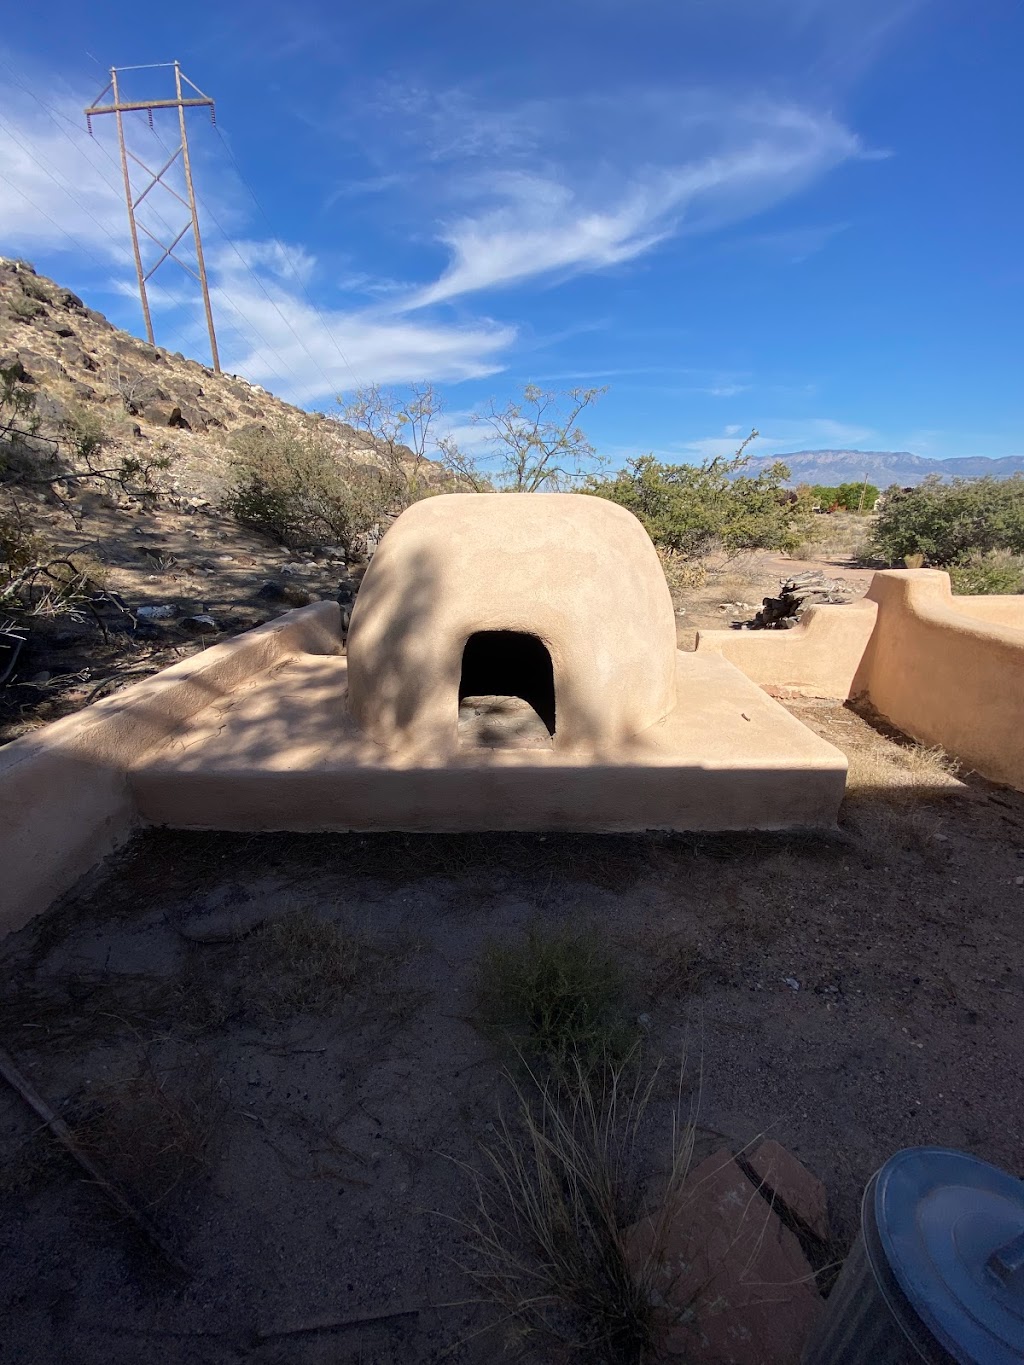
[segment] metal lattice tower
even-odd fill
[[[165,260],[172,259],[201,285],[214,371],[221,372],[193,183],[185,112],[188,107],[209,107],[211,123],[215,122],[215,103],[182,74],[179,62],[147,66],[110,68],[110,82],[92,104],[84,110],[90,135],[93,116],[113,113],[115,117],[132,244],[147,338],[151,346],[155,342],[146,284]],[[158,171],[154,171],[126,145],[123,120],[124,113],[143,111],[148,114],[149,126],[153,128],[153,111],[159,109],[178,109],[180,143]],[[151,190],[158,184],[187,210],[189,219],[169,244],[159,238],[137,215],[137,210]],[[127,71],[174,68],[175,98],[137,101],[121,101],[118,76]],[[148,270],[144,270],[139,234],[141,230],[163,253]],[[190,227],[192,231],[198,270],[174,252]],[[181,157],[187,198],[183,197],[163,178]],[[140,193],[134,193],[129,162],[135,162],[148,178]],[[100,104],[109,91],[113,97],[111,104]],[[195,96],[183,95],[183,82]]]

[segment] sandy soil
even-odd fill
[[[1024,1139],[1024,1079],[1013,1063],[1024,1028],[1024,797],[953,773],[935,756],[900,745],[835,703],[795,702],[794,711],[851,755],[851,789],[836,836],[572,837],[236,836],[149,831],[48,914],[3,945],[0,1042],[63,1114],[87,1115],[91,1097],[120,1078],[156,1077],[168,1088],[205,1077],[216,1105],[206,1170],[165,1191],[151,1213],[193,1274],[177,1285],[70,1165],[49,1155],[51,1141],[17,1097],[0,1089],[3,1359],[13,1362],[333,1362],[485,1362],[501,1357],[504,1335],[480,1305],[459,1267],[468,1182],[457,1161],[476,1161],[506,1095],[501,1057],[476,1026],[475,970],[486,942],[519,936],[530,924],[574,924],[608,941],[631,973],[631,1010],[646,1017],[648,1057],[667,1059],[644,1154],[653,1174],[664,1154],[678,1062],[686,1057],[686,1090],[708,1142],[739,1146],[769,1131],[827,1182],[838,1252],[852,1240],[861,1188],[874,1169],[900,1146],[929,1142],[961,1147],[1019,1173]],[[328,1017],[256,1018],[213,1012],[196,985],[237,982],[247,942],[201,944],[180,932],[205,907],[230,904],[251,919],[302,906],[341,925],[361,942],[363,967]],[[281,1336],[316,1321],[348,1325]]]

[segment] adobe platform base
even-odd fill
[[[845,786],[846,757],[798,721],[721,656],[678,655],[676,709],[664,720],[608,753],[566,754],[551,746],[493,748],[465,741],[443,757],[392,752],[365,738],[346,711],[346,658],[306,654],[283,663],[193,716],[168,744],[133,770],[131,780],[140,816],[144,821],[181,828],[239,831],[405,831],[409,832],[723,830],[834,826]]]

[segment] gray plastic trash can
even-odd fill
[[[869,1182],[863,1199],[861,1232],[802,1357],[803,1365],[936,1365],[1020,1365],[1024,1360],[1024,1182],[965,1153],[939,1148],[913,1148],[896,1153]]]

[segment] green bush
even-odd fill
[[[0,442],[15,432],[33,433],[38,429],[39,420],[35,410],[35,395],[20,376],[23,372],[20,365],[16,362],[6,367],[0,367]],[[0,452],[0,472],[3,467],[3,458]]]
[[[637,1028],[628,1020],[624,1009],[625,977],[615,958],[592,934],[574,934],[564,931],[543,931],[533,928],[521,940],[487,945],[482,959],[478,987],[482,1020],[489,1033],[510,1045],[530,1064],[545,1062],[559,1067],[578,1066],[588,1070],[623,1060],[637,1041]]]
[[[869,513],[873,510],[881,491],[874,485],[863,482],[848,482],[836,486],[816,485],[809,490],[813,500],[823,511],[830,512],[840,510]]]
[[[873,532],[872,549],[889,564],[897,564],[916,554],[924,557],[925,564],[949,566],[1002,550],[1014,555],[1024,555],[1024,476],[1018,475],[1002,480],[989,477],[969,480],[956,479],[946,483],[935,474],[913,489],[887,489]]]
[[[342,458],[318,424],[300,427],[250,428],[235,434],[231,441],[234,481],[228,499],[229,508],[240,522],[266,533],[295,551],[312,550],[327,543],[340,545],[348,555],[356,551],[369,531],[378,524],[394,503],[394,487],[381,470]]]
[[[15,293],[10,298],[8,303],[9,311],[16,319],[27,322],[42,314],[44,309],[41,303],[21,293]]]
[[[954,592],[959,595],[1015,594],[1024,592],[1024,557],[999,550],[981,554],[968,555],[948,568]]]
[[[71,409],[62,425],[62,434],[76,456],[88,464],[101,451],[107,440],[103,427],[96,414],[83,406]]]
[[[583,492],[613,500],[634,513],[643,524],[657,547],[690,559],[703,557],[716,547],[731,551],[760,548],[790,550],[803,538],[809,514],[809,501],[783,488],[790,471],[779,461],[754,477],[741,473],[749,461],[741,454],[730,460],[714,459],[699,465],[671,465],[659,462],[650,453],[633,460],[615,478],[604,480],[592,477]]]

